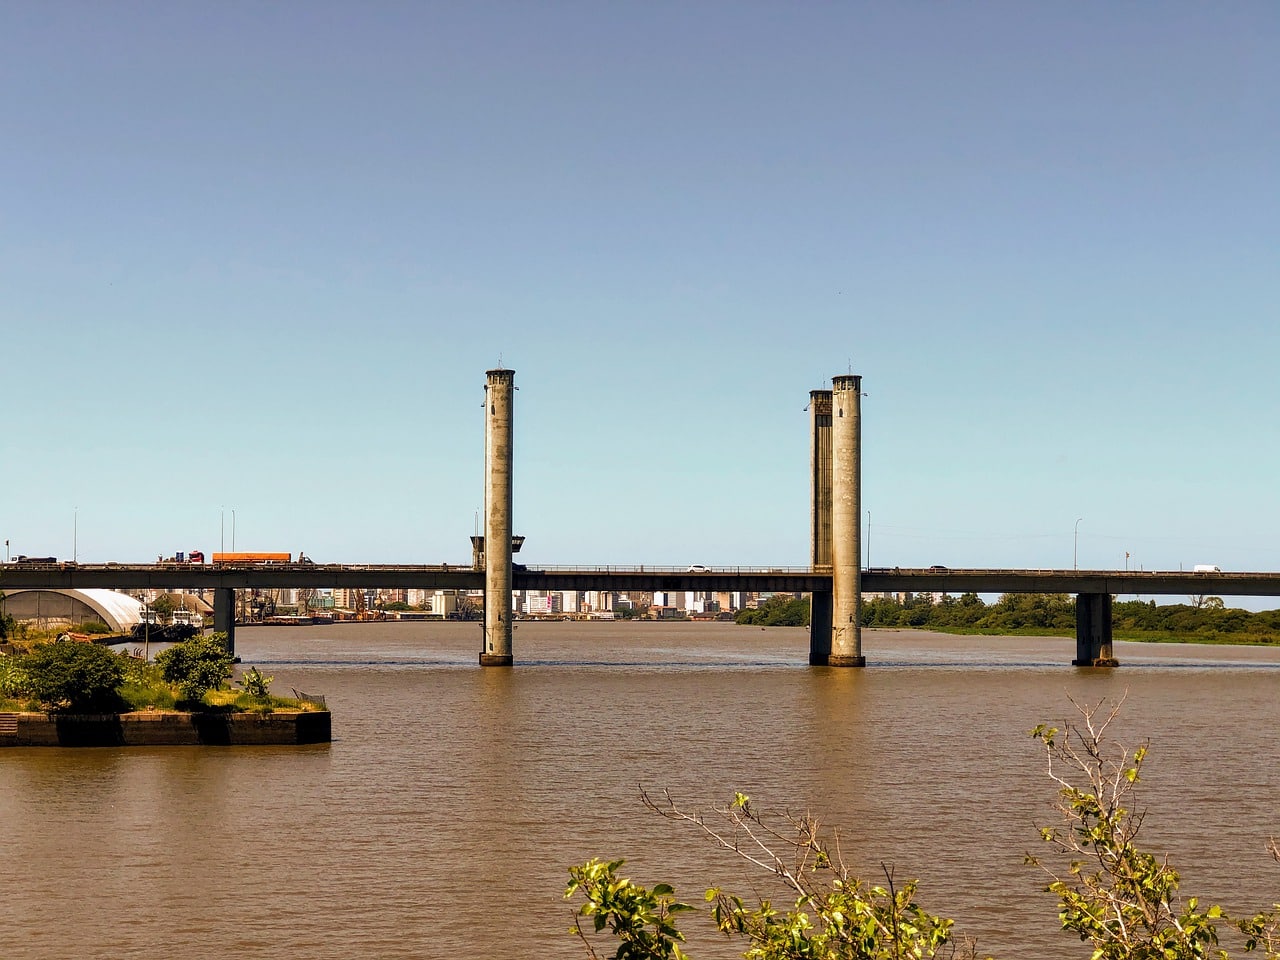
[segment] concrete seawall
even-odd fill
[[[197,714],[146,711],[126,714],[87,715],[66,715],[35,713],[0,714],[0,746],[52,746],[75,747],[102,746],[232,745],[295,745],[331,742],[331,714],[327,711],[277,711],[270,714],[242,713]]]

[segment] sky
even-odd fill
[[[528,538],[520,559],[539,564],[805,565],[809,556],[808,392],[847,372],[862,374],[864,540],[870,565],[1174,570],[1211,562],[1227,570],[1280,570],[1280,377],[1280,7],[1272,3],[610,3],[56,2],[0,4],[0,331],[3,335],[0,531],[12,555],[147,562],[179,550],[302,550],[319,562],[464,562],[483,499],[483,390],[487,368],[516,370],[514,529]]]

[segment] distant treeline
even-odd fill
[[[807,626],[810,621],[810,603],[808,598],[796,599],[788,594],[778,594],[767,599],[755,609],[743,609],[736,614],[735,623],[742,624],[769,626]]]
[[[1075,628],[1075,598],[1069,594],[1006,594],[990,605],[973,593],[968,593],[956,597],[946,596],[939,601],[924,593],[904,602],[893,599],[866,599],[863,604],[863,627],[911,627],[943,631],[1000,634],[1023,634],[1041,632],[1071,634]],[[1134,639],[1191,639],[1227,642],[1280,643],[1280,610],[1254,612],[1224,607],[1220,598],[1206,597],[1193,604],[1158,605],[1153,601],[1136,600],[1113,603],[1113,634]],[[809,601],[781,594],[770,598],[757,609],[740,611],[735,620],[740,624],[796,626],[809,624]]]

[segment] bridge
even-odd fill
[[[51,564],[8,564],[0,575],[0,589],[127,589],[366,588],[483,589],[485,570],[458,564],[336,564],[294,563],[223,565],[159,563],[149,564]],[[960,593],[1038,593],[1172,596],[1177,595],[1280,596],[1280,573],[1254,572],[894,568],[863,569],[861,579],[865,593],[937,592]],[[689,570],[683,567],[643,565],[537,566],[513,570],[513,590],[820,592],[832,588],[831,568],[742,566]]]
[[[483,568],[445,564],[411,565],[294,563],[217,565],[183,563],[119,564],[36,563],[7,565],[0,586],[9,589],[203,589],[214,593],[216,629],[235,631],[231,620],[235,589],[346,588],[484,589],[486,580]],[[1078,595],[1077,665],[1092,665],[1110,644],[1110,598],[1114,595],[1173,596],[1181,595],[1280,596],[1280,573],[1236,572],[899,568],[865,568],[861,573],[861,588],[868,593],[1049,593]],[[820,595],[833,587],[830,567],[729,567],[701,569],[641,565],[514,567],[512,590],[801,592]]]
[[[368,588],[483,589],[485,598],[481,666],[512,666],[512,590],[802,591],[811,594],[810,664],[841,667],[863,667],[860,621],[863,592],[1072,593],[1076,594],[1076,666],[1115,666],[1111,625],[1112,595],[1235,595],[1280,596],[1280,574],[1256,573],[1187,572],[861,568],[861,377],[852,374],[833,376],[831,390],[810,390],[810,563],[805,567],[664,568],[660,567],[526,567],[512,563],[515,537],[512,532],[514,371],[506,368],[486,371],[484,535],[473,537],[474,557],[471,566],[318,564],[22,564],[4,566],[0,588],[205,588],[214,591],[215,630],[224,631],[234,652],[234,591],[245,588]]]

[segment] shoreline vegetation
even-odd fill
[[[912,628],[959,635],[1023,636],[1075,636],[1075,598],[1066,594],[1006,594],[990,605],[971,592],[956,597],[921,594],[904,601],[890,598],[864,599],[861,624],[865,628]],[[1113,639],[1136,642],[1266,645],[1280,645],[1280,610],[1255,612],[1225,607],[1220,597],[1191,597],[1192,603],[1156,605],[1155,601],[1132,600],[1112,603]],[[769,598],[756,609],[740,611],[734,619],[738,624],[768,626],[808,626],[810,609],[809,600],[784,594]]]
[[[68,634],[51,642],[23,644],[23,652],[0,657],[0,712],[58,715],[118,715],[140,713],[215,715],[250,713],[265,716],[278,711],[314,712],[327,710],[321,698],[280,697],[269,692],[272,679],[251,666],[233,683],[233,658],[226,652],[225,634],[215,633],[190,638],[158,654],[153,661],[113,651],[89,638],[75,640]]]

